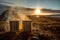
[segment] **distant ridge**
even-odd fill
[[[55,13],[60,13],[60,10],[55,10],[43,8],[42,9],[41,8],[42,12],[46,12]],[[27,10],[34,10],[36,9],[30,8],[24,8]]]
[[[43,8],[40,10],[44,13],[59,13],[59,14],[56,15],[59,16],[60,16],[60,11],[60,10],[55,10]],[[8,9],[12,6],[8,6],[6,5],[0,4],[0,16],[1,14],[1,13],[7,9]],[[16,6],[15,8],[19,10],[24,9],[22,10],[30,11],[34,11],[36,9],[32,8],[20,7]]]

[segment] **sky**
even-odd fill
[[[31,8],[35,8],[37,7],[50,9],[56,10],[54,9],[59,10],[60,10],[60,0],[0,0],[0,4],[9,5],[13,5],[11,4],[24,7]]]

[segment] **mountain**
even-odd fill
[[[1,4],[0,5],[0,15],[6,10],[10,8],[11,7]]]
[[[12,8],[12,12],[13,10],[15,15],[15,13],[19,14],[32,15],[32,14],[36,15],[34,13],[35,9],[33,8],[28,8],[15,6],[15,7]],[[45,13],[50,15],[51,13],[51,15],[60,16],[60,10],[55,10],[43,8],[42,10],[41,8],[42,15],[44,13],[45,15]],[[0,4],[0,15],[2,15],[2,13],[6,10],[8,10],[12,7],[10,6],[5,5],[1,4]]]

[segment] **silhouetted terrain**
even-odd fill
[[[33,23],[33,27],[37,27],[36,28],[38,27],[40,29],[40,33],[44,34],[46,36],[50,37],[52,39],[60,40],[60,18],[52,17],[46,16],[48,15],[36,17],[36,15],[30,16],[32,15],[28,16],[32,21]]]

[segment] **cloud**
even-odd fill
[[[12,3],[11,2],[1,1],[0,1],[0,5],[1,4],[9,6],[16,5]]]

